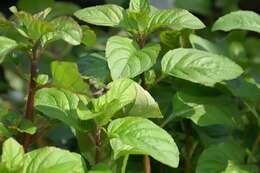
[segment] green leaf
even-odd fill
[[[4,168],[4,169],[8,171],[8,173],[15,173],[19,171],[22,169],[24,160],[24,152],[23,147],[12,138],[10,138],[4,142],[3,145],[3,150],[1,158],[1,163]]]
[[[158,105],[149,93],[140,86],[140,85],[129,79],[119,79],[109,84],[110,90],[104,95],[96,99],[92,100],[94,108],[94,114],[97,118],[96,119],[99,124],[106,124],[113,117],[116,112],[121,116],[140,116],[148,118],[158,118],[162,117],[160,110]]]
[[[239,165],[230,161],[228,164],[228,165],[225,171],[221,172],[222,173],[257,173],[258,171],[257,167],[256,166],[248,165]]]
[[[124,37],[117,36],[113,36],[108,40],[106,48],[106,56],[108,60],[108,64],[110,69],[112,78],[115,80],[115,79],[127,77],[132,78],[140,74],[145,71],[149,70],[156,62],[156,60],[161,49],[159,44],[148,44],[142,49],[140,49],[140,48],[136,42],[128,38]]]
[[[16,41],[3,36],[0,36],[0,63],[4,60],[5,56],[10,52],[15,49],[18,45]]]
[[[41,89],[36,92],[35,101],[35,108],[39,111],[41,112],[48,117],[59,120],[70,126],[71,126],[79,130],[83,130],[87,129],[87,126],[85,122],[80,120],[77,113],[77,109],[79,104],[82,100],[82,98],[86,100],[83,102],[87,102],[85,97],[81,95],[77,95],[63,89],[51,88],[43,88],[45,89]]]
[[[227,167],[230,165],[228,165],[230,161],[237,164],[242,164],[244,163],[244,159],[245,153],[241,147],[237,144],[232,142],[227,142],[229,143],[222,143],[213,145],[203,151],[199,158],[198,165],[197,163],[196,173],[206,173],[213,172],[220,173],[224,173],[225,169],[231,169]]]
[[[81,26],[83,33],[82,43],[87,46],[92,46],[96,44],[96,35],[94,31],[90,29],[87,25],[82,25],[84,26]]]
[[[201,50],[206,51],[217,54],[220,54],[220,51],[218,47],[211,42],[203,38],[193,34],[191,34],[189,38],[193,48]]]
[[[250,101],[255,102],[260,101],[260,84],[255,81],[254,79],[250,78],[246,78],[244,79],[240,78],[235,80],[229,81],[226,84],[228,88],[232,93],[235,96],[239,97],[248,101]]]
[[[142,13],[143,15],[145,14],[149,14],[150,12],[150,0],[131,0],[129,6],[129,10],[136,13]]]
[[[104,54],[92,53],[91,54],[87,54],[83,56],[79,59],[77,63],[80,71],[81,75],[87,78],[94,78],[104,82],[108,80],[110,76],[110,74],[106,59]]]
[[[128,117],[126,118],[116,119],[109,124],[108,129],[108,133],[110,137],[110,143],[114,152],[114,157],[115,159],[128,154],[145,154],[149,155],[155,159],[169,166],[176,168],[179,163],[179,152],[177,147],[174,141],[170,135],[164,130],[149,120],[143,118],[137,117]]]
[[[22,119],[18,127],[16,128],[17,130],[18,131],[22,133],[27,133],[32,135],[36,133],[37,129],[37,128],[32,122],[25,119]]]
[[[77,65],[74,63],[68,62],[54,61],[53,63],[52,61],[51,67],[53,82],[54,86],[55,86],[67,89],[73,92],[80,93],[88,93],[88,86],[81,77],[80,73],[79,73]]]
[[[16,26],[17,29],[20,33],[22,35],[25,37],[35,40],[37,40],[41,38],[46,33],[54,31],[54,27],[48,22],[42,19],[42,17],[35,15],[37,16],[34,16],[29,13],[22,11],[18,11],[20,12],[15,12],[14,15],[15,15],[17,19]]]
[[[112,172],[108,165],[103,163],[100,163],[96,165],[87,173],[112,173]]]
[[[217,83],[225,80],[229,80],[234,79],[241,75],[243,72],[242,68],[229,59],[223,56],[210,53],[194,49],[186,49],[180,48],[168,52],[162,59],[162,69],[164,72],[173,76],[193,82],[202,84],[208,86],[213,86]]]
[[[52,6],[51,9],[52,7],[52,12],[50,13],[49,18],[53,18],[58,16],[71,15],[69,16],[74,15],[72,14],[81,8],[78,5],[71,2],[56,1]]]
[[[192,12],[194,12],[204,15],[211,15],[212,13],[212,11],[211,7],[212,7],[214,2],[206,0],[176,0],[176,4],[175,2],[176,7],[186,9]]]
[[[37,76],[36,83],[40,85],[43,85],[47,83],[49,79],[49,76],[45,74],[41,74]]]
[[[253,31],[260,33],[260,15],[254,12],[250,11],[234,11],[236,12],[232,12],[218,19],[213,26],[212,30],[214,31],[219,30],[228,31],[238,29]]]
[[[236,108],[233,104],[231,99],[227,97],[221,96],[214,96],[196,95],[185,92],[179,92],[174,96],[173,103],[173,107],[174,107],[172,117],[177,118],[181,117],[190,119],[196,124],[200,126],[219,125],[225,125],[230,127],[234,127],[236,124],[234,117],[238,115],[238,111]]]
[[[76,173],[85,173],[86,169],[85,164],[82,158],[79,154],[74,153],[64,150],[59,149],[54,147],[46,147],[44,148],[38,149],[28,153],[24,155],[24,166],[23,173]]]
[[[167,9],[163,10],[160,10],[156,12],[152,15],[148,24],[147,31],[148,33],[152,32],[157,29],[166,27],[171,28],[176,30],[189,29],[201,29],[205,27],[205,26],[198,18],[194,16],[186,10],[180,9]]]
[[[62,39],[68,43],[72,45],[79,45],[81,42],[83,35],[82,30],[80,26],[73,18],[69,17],[66,17],[62,16],[64,17],[59,17],[52,20],[50,23],[54,28],[53,32],[49,32],[44,35],[41,39],[42,45],[44,46],[48,43],[55,40]]]
[[[120,6],[107,4],[108,5],[101,5],[87,8],[79,10],[73,14],[79,19],[91,24],[103,26],[108,26],[117,27],[121,26],[124,22],[124,17],[125,13],[123,8],[121,7]]]
[[[30,0],[19,0],[17,5],[19,9],[33,13],[34,13],[38,12],[44,9],[53,5],[54,4],[54,0],[43,0],[45,1],[39,0],[35,0],[32,4],[32,1]]]
[[[12,135],[12,133],[7,129],[9,128],[5,127],[5,126],[1,121],[0,124],[0,138],[7,137],[11,137]]]

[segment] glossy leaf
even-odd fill
[[[108,133],[110,137],[110,143],[114,152],[114,157],[115,159],[128,154],[146,154],[163,163],[174,168],[178,166],[179,162],[179,152],[177,147],[174,141],[170,135],[165,131],[155,124],[149,120],[143,118],[137,117],[128,117],[126,118],[116,119],[109,124],[108,129]]]
[[[53,83],[55,86],[67,89],[73,92],[80,93],[84,93],[88,92],[88,86],[81,77],[80,73],[79,73],[77,65],[74,63],[68,62],[54,61],[53,63],[52,61],[51,69],[52,73]]]
[[[218,19],[213,26],[212,30],[214,31],[219,30],[228,31],[235,30],[239,29],[244,30],[254,31],[260,33],[260,15],[254,12],[250,11],[234,11],[236,12],[232,12]]]
[[[57,39],[62,39],[68,43],[72,45],[79,45],[81,42],[83,35],[81,27],[79,25],[73,18],[69,17],[58,17],[51,21],[50,23],[54,28],[53,32],[49,32],[44,35],[41,40],[43,46],[52,41],[59,40]]]
[[[173,76],[193,82],[202,84],[208,86],[213,86],[217,83],[225,80],[229,80],[234,79],[241,75],[243,72],[242,68],[233,62],[229,59],[223,56],[210,53],[193,49],[186,49],[180,48],[168,52],[163,58],[162,63],[162,68],[164,72]]]
[[[140,74],[145,71],[149,70],[156,62],[157,57],[160,51],[160,45],[158,44],[148,44],[142,49],[140,48],[136,42],[128,38],[119,36],[113,36],[108,40],[106,48],[106,55],[111,73],[112,78],[115,80],[115,79],[127,77],[132,78]]]
[[[16,41],[6,37],[2,36],[0,36],[0,63],[2,62],[7,54],[18,46],[17,42]]]
[[[129,6],[129,10],[136,13],[149,14],[150,10],[150,0],[131,0]]]
[[[46,147],[44,148],[38,149],[28,153],[24,155],[24,166],[23,173],[41,173],[45,172],[52,173],[85,173],[86,170],[84,161],[83,161],[82,157],[78,154],[63,150],[53,147]]]
[[[1,166],[7,171],[11,173],[14,173],[19,171],[23,168],[24,156],[24,151],[22,146],[12,138],[10,138],[4,142],[3,145],[3,149],[1,159]]]
[[[96,112],[97,120],[100,124],[104,124],[108,122],[113,115],[121,110],[120,115],[123,116],[137,116],[153,118],[158,118],[162,117],[160,110],[158,105],[149,93],[140,86],[140,85],[129,79],[119,79],[109,84],[110,90],[104,95],[92,101],[95,109],[94,112]]]
[[[63,89],[51,88],[45,88],[37,91],[35,98],[35,107],[37,110],[41,112],[48,117],[59,120],[70,126],[71,126],[79,130],[83,130],[87,129],[87,124],[82,121],[78,118],[77,110],[79,103],[83,100],[81,99],[85,99],[84,103],[88,101],[85,100],[87,99],[82,96],[74,94],[68,91]]]
[[[171,28],[176,30],[187,29],[201,29],[205,27],[205,25],[196,17],[187,11],[182,9],[176,9],[170,9],[160,10],[156,12],[152,15],[148,24],[148,32],[151,32],[157,29],[166,27]]]
[[[109,5],[101,5],[87,8],[79,10],[73,14],[79,19],[91,24],[104,26],[108,26],[117,27],[121,25],[124,21],[124,9],[121,7],[116,5],[112,5],[108,4]]]

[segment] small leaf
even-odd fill
[[[87,46],[92,46],[96,44],[96,35],[94,31],[90,29],[87,25],[82,25],[84,26],[81,26],[83,33],[82,43]]]
[[[100,163],[96,165],[87,173],[112,173],[112,172],[108,165],[103,163]]]
[[[140,85],[129,79],[119,79],[109,84],[110,90],[104,95],[96,99],[92,100],[95,110],[97,118],[96,119],[99,124],[105,124],[112,118],[114,114],[120,112],[119,114],[122,116],[139,116],[149,118],[161,118],[162,116],[158,105],[149,93],[140,86]]]
[[[124,37],[117,36],[113,36],[108,40],[106,48],[106,56],[108,60],[108,64],[110,69],[112,78],[115,80],[115,79],[127,77],[132,78],[140,74],[145,71],[149,70],[156,62],[159,53],[161,48],[159,44],[148,44],[142,49],[140,49],[140,48],[136,42],[128,38]]]
[[[71,126],[79,130],[84,130],[88,127],[87,126],[85,122],[80,120],[77,113],[77,109],[80,102],[84,97],[80,95],[77,95],[63,89],[51,88],[43,88],[45,89],[41,89],[36,92],[35,101],[35,108],[39,111],[41,112],[48,117],[59,120],[70,126]]]
[[[88,86],[81,77],[76,64],[74,63],[69,62],[53,61],[51,67],[53,82],[54,86],[55,86],[67,89],[73,92],[80,93],[88,93]]]
[[[168,52],[162,59],[162,68],[164,72],[173,76],[193,82],[202,84],[208,86],[213,86],[217,83],[225,80],[229,80],[234,79],[241,75],[243,72],[242,68],[229,59],[223,56],[210,53],[193,49],[186,49],[180,48]]]
[[[237,29],[253,31],[260,33],[260,15],[254,12],[250,11],[243,11],[242,10],[238,11],[232,12],[218,19],[213,26],[212,30],[214,31],[218,30],[229,31]]]
[[[115,159],[128,154],[145,154],[149,155],[155,159],[169,166],[176,168],[179,163],[179,152],[177,147],[174,141],[170,135],[164,130],[149,120],[143,118],[137,117],[128,117],[126,118],[116,119],[109,124],[108,129],[108,133],[110,137],[110,143],[114,152]]]
[[[220,54],[220,51],[218,47],[211,42],[203,38],[193,34],[191,34],[189,38],[193,48],[201,50],[210,52],[211,53]]]
[[[22,146],[12,138],[10,138],[4,142],[3,145],[3,152],[1,158],[1,163],[4,168],[11,173],[14,173],[20,171],[20,170],[23,166],[24,158],[24,151]]]
[[[37,76],[36,83],[40,85],[43,85],[47,83],[49,79],[48,75],[44,74],[41,74]]]
[[[121,7],[120,6],[107,4],[108,5],[101,5],[87,8],[79,10],[73,14],[79,19],[91,24],[105,26],[119,27],[124,21],[124,9]]]
[[[55,40],[62,39],[68,43],[72,45],[79,45],[81,42],[83,36],[82,31],[80,26],[73,18],[69,17],[66,17],[62,16],[64,17],[59,17],[54,19],[50,22],[53,26],[54,28],[53,32],[49,32],[44,35],[41,39],[42,45],[44,46],[48,43]]]
[[[150,0],[131,0],[129,6],[129,10],[136,13],[142,13],[143,15],[145,14],[149,14],[150,12]]]
[[[0,63],[2,62],[7,54],[18,46],[18,45],[15,40],[13,40],[3,36],[0,36]]]
[[[82,157],[78,154],[63,150],[53,147],[46,147],[44,148],[38,149],[28,153],[24,155],[24,167],[23,172],[26,173],[42,173],[46,172],[51,173],[85,173],[86,169],[85,164]]]
[[[92,53],[91,54],[87,54],[79,58],[78,62],[77,62],[81,75],[87,78],[94,78],[99,80],[103,82],[108,81],[110,74],[106,59],[104,54]]]
[[[163,10],[160,10],[156,12],[152,15],[148,24],[147,31],[148,33],[152,32],[157,29],[166,27],[171,28],[176,30],[189,29],[201,29],[205,27],[205,26],[198,18],[194,16],[186,10],[180,9],[167,9]]]

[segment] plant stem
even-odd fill
[[[151,165],[149,156],[145,155],[144,156],[144,173],[151,173]]]
[[[102,128],[98,127],[96,129],[95,137],[96,151],[95,163],[98,164],[100,162],[101,158],[101,143],[102,145],[101,138],[101,129]]]
[[[143,157],[144,163],[144,173],[151,173],[151,164],[150,159],[148,155],[144,155],[144,159]],[[146,42],[146,38],[144,36],[140,35],[139,36],[137,39],[137,41],[141,49],[144,48]],[[148,89],[147,88],[145,84],[145,76],[143,72],[141,75],[140,73],[141,85],[144,89]]]
[[[184,173],[191,173],[192,171],[192,155],[193,151],[192,132],[192,125],[190,121],[190,120],[184,121],[183,124],[183,128],[185,135],[185,150],[184,167]]]
[[[257,136],[252,146],[251,153],[251,154],[252,155],[248,156],[247,161],[248,164],[254,155],[260,143],[260,131],[257,135]]]
[[[31,70],[30,75],[31,75],[28,88],[28,96],[26,106],[26,112],[25,117],[26,119],[31,121],[33,120],[34,102],[35,93],[36,87],[36,83],[35,81],[37,77],[37,60],[39,53],[38,43],[37,42],[33,48],[32,47],[31,65]],[[23,145],[25,151],[28,151],[28,149],[32,141],[32,135],[28,134],[25,134],[24,138]]]

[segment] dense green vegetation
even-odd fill
[[[216,20],[214,15],[209,9],[206,1],[176,1],[177,8],[159,9],[152,5],[149,0],[130,0],[129,5],[122,1],[127,8],[114,4],[108,4],[81,8],[71,3],[37,0],[35,4],[28,0],[20,0],[16,6],[10,7],[11,17],[0,16],[0,58],[2,78],[0,82],[0,140],[2,148],[0,166],[0,173],[155,173],[259,173],[260,169],[260,41],[260,15],[252,11],[239,10],[235,3],[218,3],[224,15]],[[187,10],[208,18],[207,24]]]

